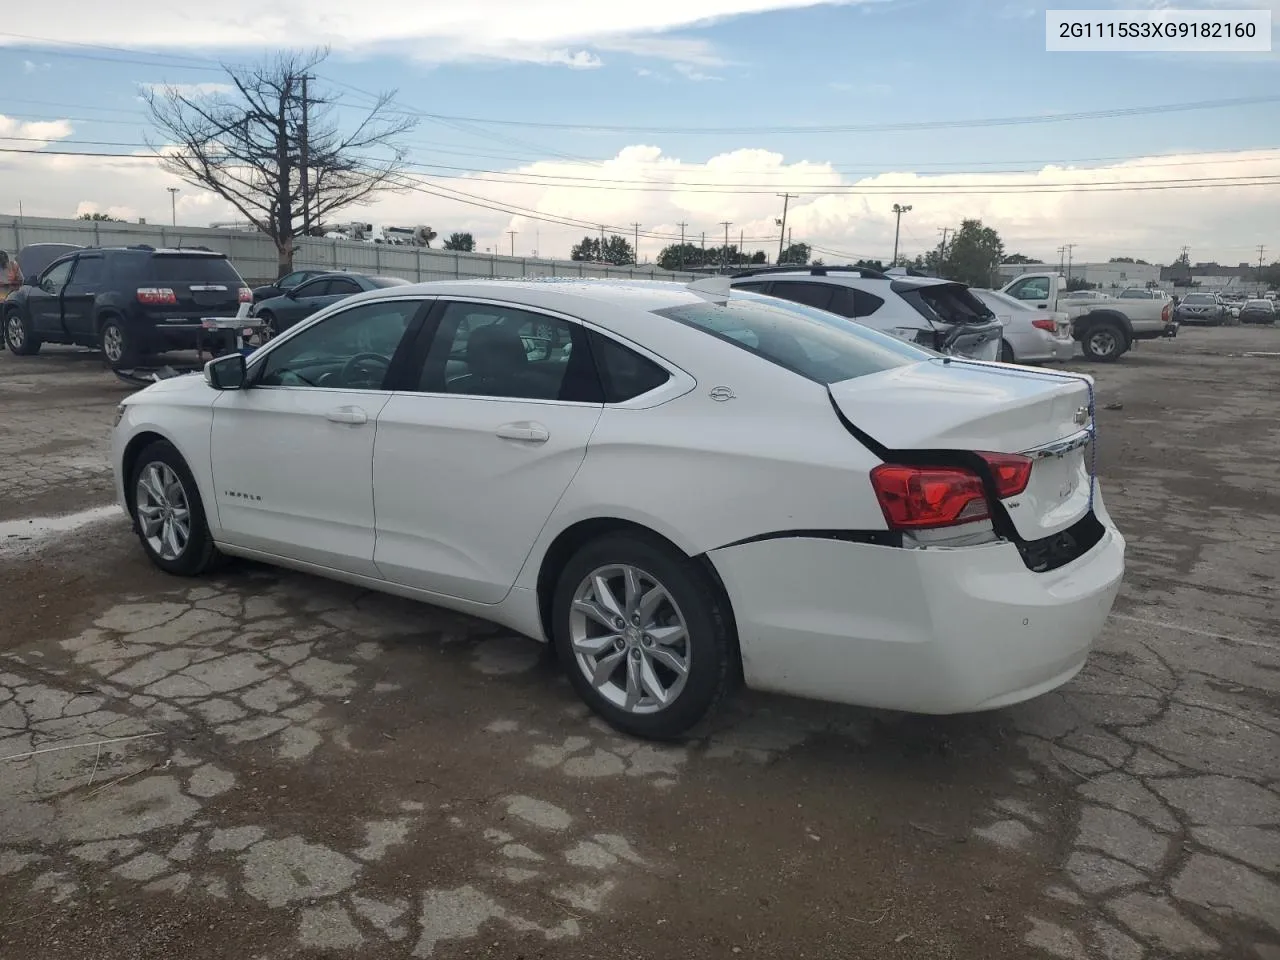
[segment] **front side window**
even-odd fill
[[[66,284],[70,275],[74,261],[68,260],[52,266],[41,278],[40,286],[45,292],[56,293]]]
[[[932,358],[934,354],[859,325],[849,324],[834,315],[797,304],[748,294],[725,302],[702,302],[655,310],[655,314],[690,326],[818,383],[830,384]]]
[[[296,298],[322,296],[327,293],[330,283],[328,278],[322,277],[305,282],[294,288],[293,293]]]
[[[423,392],[520,399],[602,403],[602,391],[583,328],[563,319],[503,305],[451,302],[445,307],[421,374],[419,389]]]
[[[355,389],[381,389],[392,360],[423,301],[405,300],[362,304],[333,315],[290,337],[266,355],[254,382],[264,386],[298,386]]]
[[[1038,277],[1030,277],[1015,284],[1009,288],[1008,294],[1019,300],[1030,301],[1040,301],[1047,300],[1049,296],[1050,284],[1048,277],[1042,276]]]

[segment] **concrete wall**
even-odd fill
[[[496,277],[501,278],[565,276],[694,280],[693,273],[670,273],[651,266],[616,267],[594,263],[488,255],[341,240],[303,238],[296,241],[294,268],[349,269],[367,273],[400,277],[412,281]],[[27,244],[43,242],[69,243],[84,246],[123,246],[146,243],[156,247],[201,246],[227,254],[250,285],[270,282],[277,274],[275,248],[269,239],[260,234],[232,230],[160,225],[6,216],[0,216],[0,248],[12,254]]]

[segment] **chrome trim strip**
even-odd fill
[[[1077,433],[1065,438],[1027,450],[1022,451],[1023,455],[1035,459],[1043,459],[1053,457],[1061,457],[1072,451],[1085,447],[1092,439],[1092,432],[1088,427]]]

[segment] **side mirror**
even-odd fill
[[[285,292],[284,296],[290,299],[297,299],[297,287],[294,287]]]
[[[216,390],[241,390],[247,387],[247,370],[245,356],[240,353],[233,353],[216,358],[205,364],[204,375],[207,383]]]

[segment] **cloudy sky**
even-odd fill
[[[938,244],[939,230],[975,216],[1000,231],[1007,249],[1055,261],[1061,244],[1074,243],[1077,261],[1129,255],[1167,263],[1186,244],[1195,260],[1254,261],[1258,243],[1280,257],[1280,61],[1276,54],[1045,53],[1045,6],[1010,0],[652,0],[614,5],[580,0],[379,0],[375,14],[349,0],[224,0],[198,9],[164,0],[62,0],[55,24],[37,4],[7,12],[0,37],[0,215],[69,216],[92,210],[162,223],[170,218],[169,186],[179,186],[177,221],[197,226],[237,216],[224,202],[167,176],[145,157],[154,138],[139,93],[155,85],[180,85],[191,94],[218,95],[227,79],[220,63],[245,64],[282,47],[330,46],[315,87],[337,99],[337,118],[350,124],[374,91],[396,90],[395,108],[419,123],[405,138],[412,188],[351,212],[349,219],[473,232],[481,250],[564,256],[590,223],[640,235],[640,255],[651,257],[683,228],[692,240],[738,241],[776,252],[780,193],[792,193],[787,226],[829,262],[892,253],[895,202],[913,206],[902,220],[901,248],[910,256]],[[1280,1],[1232,0],[1219,8],[1266,7],[1280,27]],[[1052,8],[1107,6],[1057,1]]]

